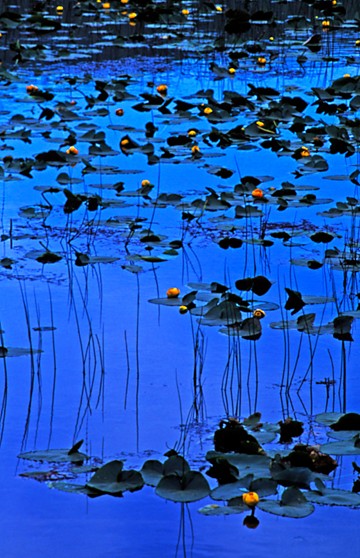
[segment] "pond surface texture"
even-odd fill
[[[356,0],[180,2],[113,0],[109,2],[0,0],[0,284],[0,451],[2,467],[0,553],[6,558],[37,556],[92,558],[180,556],[196,558],[286,556],[358,556],[360,552],[357,524],[360,507],[359,335],[360,293],[357,274],[360,269],[359,198],[360,174],[360,7]],[[224,433],[242,432],[241,450],[223,442]],[[260,494],[257,510],[245,506],[241,496],[249,491]],[[291,435],[283,435],[290,418],[296,429]],[[318,464],[322,459],[334,464],[330,472]],[[337,423],[352,414],[345,428]]]

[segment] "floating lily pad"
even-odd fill
[[[360,495],[346,490],[327,488],[323,482],[319,479],[315,479],[315,484],[317,489],[316,491],[312,490],[305,493],[306,499],[310,502],[322,505],[330,505],[354,507],[360,507]]]
[[[116,494],[128,491],[132,492],[142,488],[144,484],[144,480],[139,472],[134,470],[123,470],[123,461],[114,460],[99,468],[86,484],[87,487],[98,492],[106,494]]]
[[[71,449],[64,449],[42,450],[36,450],[22,453],[18,455],[19,458],[24,459],[36,461],[44,461],[60,463],[68,462],[75,463],[82,463],[90,457],[78,451],[82,444],[84,440],[81,440],[74,445]]]
[[[210,488],[207,481],[203,475],[196,471],[187,471],[184,475],[180,476],[173,474],[163,477],[157,486],[156,490],[156,494],[166,499],[176,502],[185,502],[185,503],[197,501],[208,496],[210,492]]]
[[[280,501],[270,500],[261,500],[258,504],[258,508],[264,511],[284,517],[295,518],[304,518],[314,512],[314,506],[308,501],[300,490],[294,487],[290,487],[284,491]]]
[[[226,516],[230,515],[239,514],[248,511],[249,508],[244,504],[243,506],[221,506],[214,504],[208,504],[197,511],[203,515],[210,516]]]

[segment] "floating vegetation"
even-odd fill
[[[243,514],[242,525],[255,530],[263,517],[276,530],[276,516],[303,519],[324,505],[359,509],[360,421],[358,411],[358,321],[360,314],[359,142],[360,138],[359,16],[355,2],[327,1],[233,3],[142,1],[5,2],[0,15],[0,132],[1,242],[0,275],[3,291],[0,313],[0,448],[11,467],[3,478],[13,478],[15,454],[28,465],[21,477],[38,481],[62,491],[96,497],[120,497],[121,522],[130,534],[130,521],[143,528],[149,498],[158,497],[155,510],[162,510],[163,499],[181,505],[176,556],[194,534],[189,510],[203,499],[200,514],[218,516]],[[224,523],[218,540],[224,555],[234,551]],[[97,521],[94,533],[97,541],[103,541],[110,522]],[[132,492],[138,492],[137,519],[125,505]],[[10,486],[3,516],[9,517],[17,487]],[[53,449],[66,433],[75,444],[69,449]],[[263,422],[259,407],[264,406],[270,422]],[[175,448],[159,458],[158,447]],[[34,497],[34,522],[41,524]],[[133,554],[145,553],[134,544]],[[159,541],[156,518],[153,531]],[[296,540],[289,521],[289,536]]]

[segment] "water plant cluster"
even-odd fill
[[[357,347],[360,290],[357,275],[359,270],[360,16],[357,2],[328,0],[234,2],[129,0],[95,1],[3,2],[0,18],[0,209],[1,242],[0,277],[4,291],[0,320],[0,351],[3,392],[0,410],[0,444],[7,437],[9,400],[18,387],[15,364],[22,357],[30,362],[29,392],[23,437],[11,446],[12,457],[31,464],[19,476],[49,483],[49,487],[94,498],[105,495],[120,497],[150,485],[160,497],[183,505],[207,498],[199,512],[205,517],[246,513],[245,526],[257,528],[261,511],[289,518],[306,518],[319,506],[360,507]],[[134,429],[137,463],[127,469],[128,457],[112,446],[112,459],[94,457],[91,439],[105,422],[107,400],[111,409],[111,432],[120,432],[125,445]],[[163,459],[141,459],[141,403],[146,410],[145,428],[154,419],[151,446],[171,447]],[[62,429],[55,410],[72,413],[73,447],[55,450]],[[9,302],[23,311],[25,336],[15,344]],[[152,405],[160,393],[167,400],[166,421]],[[59,356],[55,347],[70,336],[69,347]],[[64,323],[54,312],[54,305],[69,312]],[[119,381],[124,392],[124,410],[117,403]],[[259,407],[272,414],[270,422],[262,422]],[[169,443],[168,419],[177,441]],[[168,396],[170,377],[176,387],[174,396]],[[80,394],[77,409],[72,397],[77,388]],[[81,452],[83,437],[90,451]],[[174,420],[174,408],[179,409],[180,420]]]

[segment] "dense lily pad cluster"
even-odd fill
[[[28,452],[18,455],[22,459],[59,464],[48,471],[33,471],[21,473],[22,476],[48,482],[51,487],[68,492],[85,494],[90,497],[105,495],[121,496],[125,493],[140,490],[145,484],[154,487],[157,495],[173,502],[190,503],[209,497],[216,501],[226,501],[226,505],[209,504],[198,510],[205,515],[223,515],[238,514],[251,510],[254,517],[255,508],[285,517],[300,518],[310,515],[315,509],[313,504],[360,508],[360,498],[355,481],[353,491],[326,487],[325,483],[332,480],[329,476],[338,464],[325,450],[337,455],[348,454],[356,455],[360,453],[360,416],[356,413],[341,414],[327,413],[317,416],[318,423],[328,424],[333,432],[327,434],[332,437],[336,435],[340,442],[330,442],[320,447],[301,444],[295,445],[291,450],[281,449],[266,451],[262,446],[274,441],[280,433],[280,444],[287,444],[303,433],[303,423],[290,419],[275,424],[262,423],[260,413],[256,413],[240,422],[234,418],[221,422],[214,436],[215,451],[208,451],[205,459],[212,465],[206,472],[208,477],[217,480],[218,486],[211,488],[203,473],[191,469],[188,461],[174,450],[169,451],[164,462],[152,459],[146,461],[139,471],[133,469],[125,470],[123,461],[114,460],[101,465],[82,465],[90,457],[80,451],[82,440],[69,450],[49,450]],[[92,476],[83,485],[69,482],[80,475],[92,472]],[[359,472],[359,466],[354,462],[354,470]],[[64,463],[70,464],[64,469]]]

